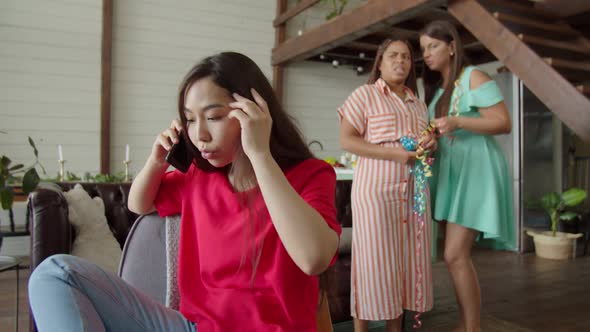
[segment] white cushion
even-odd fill
[[[119,244],[110,230],[105,215],[104,203],[100,197],[91,198],[80,184],[76,184],[74,188],[64,193],[68,205],[69,221],[73,226],[76,232],[76,236],[71,254],[85,259],[96,264],[105,270],[110,272],[117,273],[118,266],[121,256],[121,249]]]

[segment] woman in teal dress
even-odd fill
[[[444,233],[444,258],[451,276],[460,310],[460,320],[456,331],[480,331],[481,296],[478,278],[471,259],[471,249],[476,238],[493,239],[506,243],[504,247],[514,247],[514,226],[511,187],[511,182],[505,156],[493,135],[511,133],[510,117],[499,88],[489,76],[475,67],[465,65],[461,40],[454,26],[446,21],[435,21],[426,26],[420,35],[420,43],[425,63],[424,84],[430,118],[434,120],[440,134],[431,181],[432,213]]]

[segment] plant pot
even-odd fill
[[[22,189],[22,186],[12,186],[14,196],[13,198],[14,202],[23,202],[27,200],[28,195],[25,195]]]
[[[580,233],[575,234],[558,232],[553,236],[551,231],[545,231],[541,232],[530,230],[526,230],[527,234],[533,237],[536,255],[539,257],[550,259],[558,259],[563,260],[571,257],[575,257],[575,247],[576,239],[580,238],[584,234]]]

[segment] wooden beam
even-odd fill
[[[114,0],[102,0],[102,22],[101,59],[101,91],[100,112],[101,116],[100,139],[100,172],[103,174],[110,174],[110,134],[111,112],[111,88],[112,44],[113,1]]]
[[[463,48],[466,49],[476,49],[485,48],[485,46],[479,41],[471,41],[473,42],[465,43],[463,44]]]
[[[484,48],[484,50],[480,51],[474,51],[466,52],[466,54],[470,59],[471,60],[473,65],[477,65],[484,64],[496,61],[498,61],[498,60],[494,55]]]
[[[396,36],[401,38],[405,38],[411,40],[418,40],[420,35],[418,31],[414,30],[405,29],[396,27],[392,28],[374,33],[375,36],[385,39],[390,37],[392,36]]]
[[[418,41],[420,36],[419,31],[400,28],[395,27],[388,30],[380,31],[373,34],[374,36],[379,37],[384,39],[392,36],[396,36],[401,38],[405,38],[411,41]],[[482,47],[481,43],[470,33],[467,31],[459,31],[461,39],[463,43],[463,47],[467,49],[471,49],[478,48]]]
[[[582,13],[590,10],[590,1],[586,0],[569,0],[565,1],[561,0],[545,0],[542,2],[536,3],[535,7],[542,9],[542,10],[551,12],[560,17],[566,17]]]
[[[559,41],[538,37],[522,34],[518,34],[518,38],[528,44],[533,44],[541,46],[564,50],[571,51],[583,54],[590,54],[590,48],[578,43],[574,43],[567,41]]]
[[[274,27],[278,27],[278,26],[283,24],[291,18],[297,15],[303,11],[319,2],[321,0],[303,0],[292,8],[288,10],[284,11],[279,15],[277,17],[273,22]]]
[[[301,60],[315,56],[325,51],[342,45],[382,29],[416,16],[425,9],[444,4],[444,0],[371,0],[356,8],[304,33],[300,36],[292,38],[273,50],[272,59],[272,64],[276,65]]]
[[[460,26],[460,22],[445,9],[437,8],[430,8],[423,11],[418,15],[416,19],[424,26],[433,21],[440,20],[446,21],[456,26]]]
[[[585,141],[590,141],[590,100],[582,95],[578,90],[556,71],[545,63],[538,55],[502,24],[495,19],[492,15],[475,0],[450,0],[448,10],[477,38],[507,67],[522,80],[527,87],[554,113],[568,126]]]
[[[583,35],[579,36],[581,37],[576,38],[576,42],[580,43],[583,46],[587,48],[590,48],[590,40],[589,40]]]
[[[555,32],[563,34],[570,36],[577,36],[581,34],[579,32],[566,25],[554,23],[546,23],[536,20],[519,16],[497,12],[494,12],[493,15],[495,18],[503,22],[516,24],[537,29],[551,32]]]
[[[590,72],[590,62],[571,61],[560,59],[552,58],[548,57],[550,58],[542,58],[545,62],[553,67],[558,68],[570,69],[574,70],[585,71]]]
[[[586,95],[590,94],[590,85],[580,85],[576,86],[577,90]]]
[[[374,44],[365,42],[354,41],[346,44],[347,45],[343,45],[343,47],[356,50],[365,51],[370,51],[374,52],[378,50],[379,46],[379,45]]]
[[[327,53],[323,53],[326,57],[331,58],[333,58],[337,60],[339,59],[354,60],[361,61],[372,62],[376,59],[374,57],[365,55],[366,56],[362,57],[356,54],[349,54],[334,52],[325,52]]]
[[[521,3],[515,2],[512,0],[479,0],[485,7],[500,8],[504,11],[508,10],[511,12],[516,12],[527,15],[527,17],[536,17],[544,19],[548,19],[553,20],[557,18],[555,14],[545,10],[542,8],[537,8],[531,5],[532,6],[525,5]]]
[[[396,27],[392,27],[394,28],[391,28],[390,33],[403,36],[407,36],[408,39],[414,39],[418,40],[420,36],[420,35],[419,31],[411,30]]]
[[[283,96],[284,78],[284,67],[282,64],[273,65],[273,88],[278,99],[282,103]],[[281,24],[275,28],[275,48],[280,46],[284,41],[286,37],[286,28],[285,24]],[[276,5],[276,16],[279,17],[284,13],[287,8],[287,0],[277,0]]]

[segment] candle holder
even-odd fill
[[[129,166],[130,160],[124,160],[123,162],[125,166],[125,171],[124,169],[125,175],[124,179],[126,183],[130,181],[129,170]]]
[[[59,160],[58,161],[59,165],[58,176],[60,182],[61,182],[65,181],[65,160],[61,159]]]

